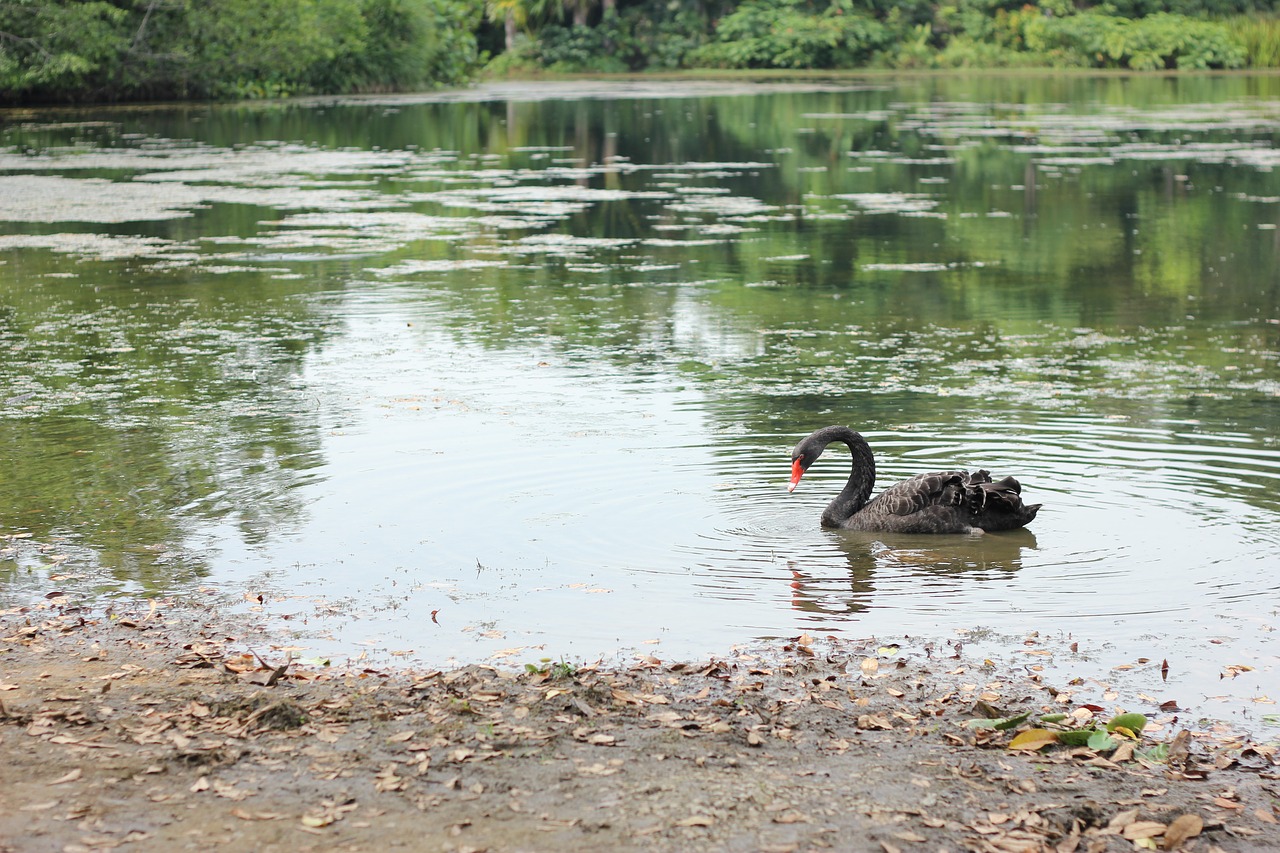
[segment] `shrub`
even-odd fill
[[[1098,67],[1129,68],[1135,70],[1236,68],[1243,67],[1247,58],[1244,46],[1223,24],[1164,13],[1134,20],[1090,12],[1061,18],[1039,18],[1027,24],[1025,34],[1027,47],[1034,52],[1049,55],[1076,55],[1089,64]]]
[[[615,73],[629,70],[626,64],[616,54],[611,46],[620,35],[615,28],[574,26],[570,27],[556,25],[544,28],[539,34],[537,42],[537,57],[540,66],[553,72],[568,73],[582,72]]]
[[[881,23],[865,15],[854,13],[840,6],[833,6],[815,13],[801,0],[748,0],[720,21],[715,32],[716,40],[694,52],[693,61],[699,65],[733,68],[848,68],[861,63],[890,41],[890,31]]]

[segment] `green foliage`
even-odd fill
[[[331,65],[314,64],[310,80],[314,88],[324,91],[371,91],[402,90],[463,82],[477,69],[478,61],[475,32],[480,23],[482,9],[475,4],[453,0],[361,0],[360,16],[365,32],[362,42],[348,41]]]
[[[1131,69],[1135,70],[1237,68],[1244,66],[1247,56],[1243,44],[1221,23],[1197,20],[1178,15],[1162,13],[1134,20],[1091,12],[1062,18],[1037,18],[1025,27],[1026,46],[1034,52],[1060,58],[1072,65],[1076,59],[1097,67]]]
[[[0,91],[7,100],[55,100],[193,97],[268,97],[304,91],[356,91],[419,87],[464,81],[477,65],[475,34],[481,9],[467,0],[171,0],[162,4],[144,0],[87,3],[62,0],[18,0],[0,5]]]
[[[465,82],[480,66],[479,33],[499,56],[488,68],[493,73],[563,72],[598,73],[704,67],[751,69],[838,69],[878,65],[902,68],[1012,67],[1035,65],[1123,68],[1138,70],[1280,67],[1280,20],[1245,13],[1267,7],[1265,0],[1113,0],[1078,11],[1088,0],[911,0],[703,0],[694,4],[665,0],[618,0],[607,7],[597,0],[53,0],[9,0],[0,4],[0,101],[271,97],[295,93],[405,90]],[[499,22],[506,38],[493,42]]]
[[[1113,15],[1129,18],[1139,18],[1162,13],[1169,13],[1193,17],[1222,16],[1253,12],[1270,11],[1274,9],[1273,0],[1107,0],[1102,4],[1090,3],[1089,5]]]
[[[525,669],[528,674],[542,677],[548,680],[563,680],[572,678],[578,672],[575,664],[566,661],[562,658],[558,661],[553,661],[548,658],[542,658],[539,665],[531,664],[525,664]]]
[[[616,25],[616,17],[614,26],[589,27],[556,25],[545,28],[541,33],[531,54],[536,60],[538,67],[557,72],[580,72],[616,73],[630,70],[613,48],[624,35]]]
[[[866,15],[854,12],[842,4],[833,4],[822,10],[803,0],[747,0],[716,26],[716,40],[695,52],[693,61],[699,65],[730,68],[843,68],[856,67],[889,42],[892,34],[883,24]]]
[[[616,48],[617,55],[631,70],[689,68],[697,51],[709,42],[714,25],[714,15],[719,9],[720,3],[688,4],[684,3],[670,4],[655,0],[648,0],[644,3],[624,9],[618,15],[619,37]]]
[[[99,69],[113,60],[123,49],[130,31],[127,12],[107,2],[51,3],[34,0],[15,0],[0,4],[0,90],[11,99],[29,92],[71,93],[79,91],[90,85]]]
[[[1224,22],[1231,35],[1244,46],[1247,57],[1247,65],[1252,68],[1280,68],[1280,19],[1274,17],[1266,18],[1239,16],[1231,18]]]
[[[178,91],[223,97],[276,96],[303,89],[313,67],[327,63],[361,43],[369,29],[361,17],[358,0],[332,0],[324,4],[306,0],[219,0],[208,4],[190,3],[183,18],[174,21],[175,29],[164,43],[185,42],[184,59],[170,65]],[[165,62],[157,69],[163,74]]]
[[[942,50],[934,52],[931,63],[933,67],[946,68],[995,68],[1040,66],[1045,64],[1042,58],[1034,54],[1002,46],[996,43],[976,40],[967,36],[959,36],[949,40]]]

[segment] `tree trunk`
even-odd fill
[[[513,12],[508,10],[506,14],[504,22],[505,36],[505,46],[507,51],[513,51],[517,35],[517,29],[515,16]]]

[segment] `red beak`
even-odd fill
[[[788,492],[793,492],[805,471],[800,458],[793,461],[791,478],[788,487]]]

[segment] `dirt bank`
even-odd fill
[[[1117,733],[1118,748],[1102,752],[1053,744],[1040,751],[1010,750],[1012,738],[1031,727],[1078,727],[1122,709],[1084,707],[1034,672],[1002,673],[941,643],[921,662],[875,642],[796,641],[692,664],[645,659],[628,668],[550,666],[540,673],[473,666],[454,671],[338,671],[298,668],[254,628],[171,602],[89,612],[54,599],[0,615],[0,791],[0,849],[8,851],[155,850],[665,850],[1082,851],[1158,849],[1247,851],[1280,848],[1280,761],[1274,748],[1223,732],[1191,731],[1179,710],[1146,709],[1151,722],[1135,741]],[[1028,721],[1006,729],[979,726],[973,719],[1031,711]],[[1045,712],[1068,715],[1058,724],[1036,723]]]

